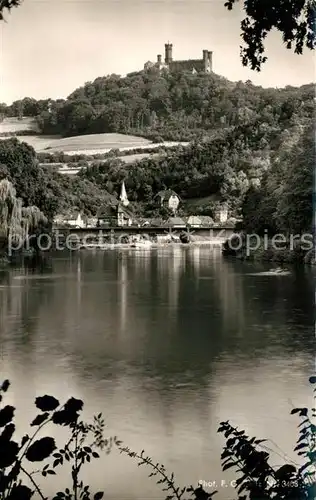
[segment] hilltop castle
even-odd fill
[[[163,63],[162,59],[162,55],[157,55],[157,60],[155,64],[149,61],[144,65],[144,69],[147,70],[151,68],[156,68],[160,70],[165,69],[173,72],[176,71],[189,71],[193,73],[208,73],[212,72],[212,52],[207,50],[203,50],[202,55],[202,59],[177,60],[173,60],[172,52],[173,46],[169,41],[165,46],[165,58]]]

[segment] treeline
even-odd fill
[[[169,146],[161,145],[158,147],[146,147],[146,150],[142,147],[135,148],[127,150],[113,149],[105,153],[91,154],[72,154],[70,155],[66,153],[68,152],[58,151],[52,153],[48,151],[37,153],[37,157],[40,163],[72,163],[87,162],[95,160],[106,160],[112,158],[120,157],[138,154],[146,153],[150,154],[155,153],[172,152],[177,150],[179,146]]]
[[[299,120],[303,121],[310,118],[314,109],[315,86],[311,84],[299,88],[289,87],[282,89],[265,89],[255,86],[250,82],[232,82],[215,74],[167,73],[160,74],[154,69],[129,75],[125,78],[115,75],[97,78],[94,82],[89,82],[77,89],[65,99],[51,100],[37,100],[27,97],[10,105],[0,104],[0,116],[30,116],[35,117],[42,133],[69,136],[83,134],[115,132],[135,134],[155,140],[193,140],[202,136],[212,134],[214,130],[229,127],[251,126],[259,124],[280,130],[290,127]]]

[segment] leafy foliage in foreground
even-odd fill
[[[262,66],[266,61],[264,42],[269,32],[274,29],[278,30],[287,49],[294,49],[295,54],[302,54],[305,48],[312,50],[315,48],[315,13],[316,9],[315,0],[244,0],[244,7],[246,16],[241,23],[241,36],[245,45],[241,49],[241,58],[244,66],[248,66],[254,70],[260,71]],[[227,0],[224,4],[230,11],[238,0]]]
[[[103,434],[105,424],[101,414],[94,418],[93,424],[88,424],[78,419],[83,408],[83,401],[71,397],[63,406],[55,397],[46,395],[35,399],[35,405],[40,411],[29,426],[36,428],[31,437],[27,434],[22,437],[21,442],[17,442],[13,438],[15,431],[14,416],[15,408],[9,405],[0,407],[0,428],[2,432],[0,436],[0,500],[28,500],[32,498],[35,492],[43,500],[47,500],[35,478],[36,474],[45,477],[56,474],[56,469],[69,461],[71,468],[71,491],[68,487],[63,491],[58,491],[52,500],[78,500],[100,500],[103,496],[103,492],[97,492],[92,496],[89,486],[83,484],[79,477],[82,465],[100,457],[96,449],[110,452],[113,439],[104,439]],[[58,449],[54,438],[49,436],[39,437],[39,432],[50,423],[67,427],[70,433],[70,438],[63,448]],[[28,468],[28,463],[47,462],[39,470],[30,472]],[[9,387],[9,381],[5,380],[0,389],[0,402],[2,402],[3,395]],[[26,485],[22,480],[26,480]]]
[[[150,470],[149,477],[157,477],[157,483],[166,495],[165,500],[210,500],[218,491],[206,492],[202,485],[185,487],[181,487],[176,484],[174,474],[168,474],[164,465],[154,462],[144,451],[137,453],[132,451],[115,437],[108,440],[103,438],[104,422],[101,414],[94,418],[93,424],[87,424],[78,420],[84,404],[81,400],[71,398],[62,406],[55,397],[46,395],[35,399],[35,405],[40,411],[30,425],[37,428],[31,437],[24,435],[20,444],[12,439],[16,428],[13,422],[15,408],[9,405],[0,408],[0,429],[3,429],[0,438],[0,500],[30,500],[35,492],[44,500],[49,500],[43,494],[34,478],[35,472],[29,472],[26,468],[25,461],[32,463],[50,460],[38,472],[44,477],[56,474],[55,469],[67,462],[71,464],[72,487],[56,493],[53,500],[99,500],[103,498],[104,492],[97,492],[92,496],[89,486],[80,481],[79,476],[82,465],[100,457],[96,449],[109,453],[113,443],[118,447],[119,451],[136,460],[139,466],[146,465]],[[269,464],[270,455],[264,444],[266,440],[247,436],[245,432],[234,427],[227,421],[221,422],[217,432],[223,433],[226,441],[221,457],[223,471],[233,467],[240,476],[234,483],[238,496],[238,500],[314,500],[316,483],[316,427],[313,422],[316,417],[316,408],[309,409],[304,407],[293,409],[290,414],[298,414],[302,420],[299,426],[299,435],[294,451],[305,460],[300,465],[285,462],[282,466],[274,467]],[[54,438],[47,436],[38,439],[38,434],[49,422],[67,427],[70,431],[70,439],[63,448],[57,450]],[[0,389],[0,403],[2,399],[2,393],[6,392],[9,386],[9,381],[5,380]],[[29,480],[31,487],[21,482],[23,476]],[[316,384],[316,375],[310,378],[310,384]],[[93,440],[87,444],[88,438]]]

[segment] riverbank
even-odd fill
[[[142,241],[128,242],[109,242],[80,244],[76,247],[70,248],[67,250],[78,252],[85,251],[90,252],[110,250],[152,250],[162,248],[187,247],[222,247],[222,242],[216,238],[212,239],[206,239],[192,240],[188,242],[182,242],[179,240],[162,241],[160,242],[148,240],[148,244],[146,244],[146,240]],[[0,269],[4,268],[21,261],[38,259],[41,261],[51,254],[49,250],[41,252],[25,251],[19,251],[10,256],[5,252],[0,253]],[[55,251],[58,249],[54,248],[52,249]]]
[[[261,239],[260,243],[254,247],[253,242],[250,244],[250,236],[245,234],[241,234],[239,235],[234,235],[225,241],[222,247],[222,252],[223,256],[233,257],[237,259],[258,262],[267,262],[283,264],[297,264],[316,265],[316,253],[315,248],[309,249],[311,248],[306,249],[307,245],[305,241],[305,248],[303,242],[295,241],[291,243],[288,241],[281,246],[280,242],[277,243],[271,239],[267,240]]]

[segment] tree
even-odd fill
[[[3,12],[6,10],[10,12],[10,10],[14,7],[18,7],[21,3],[22,0],[0,0],[0,20],[4,20],[4,17]]]
[[[312,125],[304,134],[295,149],[295,154],[288,159],[286,175],[281,190],[280,196],[277,203],[275,217],[278,219],[281,230],[285,228],[292,232],[303,233],[304,231],[311,232],[313,224],[313,206],[314,188],[313,184],[315,164],[315,135],[314,128]]]
[[[305,47],[312,50],[315,48],[315,27],[316,5],[315,0],[244,0],[244,7],[247,16],[241,21],[241,35],[245,46],[241,48],[241,56],[243,65],[248,66],[253,70],[260,71],[262,65],[266,62],[267,58],[264,54],[264,41],[267,35],[271,30],[276,29],[281,33],[283,41],[288,49],[294,49],[295,54],[302,54]],[[230,11],[238,0],[227,0],[224,4]]]
[[[0,182],[0,232],[1,246],[7,246],[8,240],[21,243],[22,244],[27,241],[30,235],[39,227],[41,223],[47,223],[46,219],[44,215],[36,206],[26,207],[22,207],[22,199],[17,197],[15,187],[6,179],[2,179]]]

